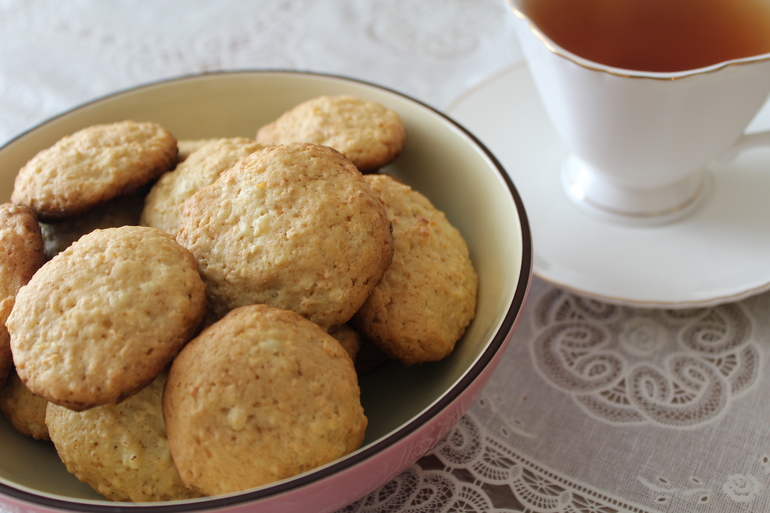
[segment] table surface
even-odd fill
[[[770,378],[765,368],[770,349],[770,293],[710,308],[668,311],[630,308],[584,299],[535,277],[523,317],[499,366],[484,392],[446,438],[393,482],[345,509],[350,512],[522,511],[527,512],[770,512]],[[112,92],[167,78],[210,71],[245,69],[292,69],[345,75],[390,87],[445,111],[467,91],[522,61],[510,14],[502,0],[375,0],[189,1],[0,0],[0,145],[54,115]]]

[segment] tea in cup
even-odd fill
[[[745,149],[761,145],[770,146],[770,133],[745,134],[746,128],[765,103],[770,92],[770,0],[507,0],[516,17],[516,30],[531,73],[549,117],[571,153],[561,169],[563,186],[570,197],[581,207],[610,219],[658,221],[674,220],[693,210],[709,185],[707,166],[717,159],[729,159]]]

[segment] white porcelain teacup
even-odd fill
[[[517,33],[532,76],[550,118],[571,153],[562,166],[562,182],[569,196],[579,205],[613,219],[664,221],[675,219],[693,209],[709,184],[705,167],[717,159],[729,159],[745,149],[759,145],[770,145],[770,133],[745,134],[746,128],[766,101],[770,92],[770,53],[722,62],[692,70],[676,72],[647,72],[621,69],[586,60],[557,45],[540,30],[522,10],[522,0],[507,0],[515,15]]]

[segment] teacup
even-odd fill
[[[729,60],[691,70],[671,72],[653,72],[623,69],[587,60],[556,44],[528,17],[523,7],[524,0],[506,0],[515,15],[516,31],[532,76],[548,114],[570,152],[561,169],[562,183],[567,193],[578,205],[607,218],[623,220],[668,221],[678,219],[695,209],[709,184],[707,166],[718,159],[730,159],[747,148],[770,144],[770,133],[745,134],[746,128],[766,101],[770,92],[770,53]]]

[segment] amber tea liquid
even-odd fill
[[[670,72],[690,70],[732,59],[749,57],[770,52],[770,0],[522,0],[522,10],[544,34],[561,47],[584,58],[610,66],[632,70],[658,72]]]

